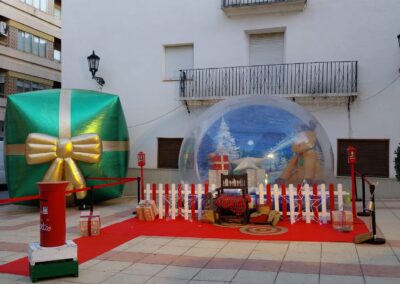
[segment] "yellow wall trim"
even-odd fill
[[[30,75],[24,74],[18,72],[12,71],[7,71],[7,74],[8,76],[20,79],[31,81],[37,83],[43,84],[52,87],[53,85],[53,81],[41,78],[35,77]]]
[[[42,32],[25,25],[20,23],[13,20],[9,20],[8,23],[9,25],[18,29],[19,30],[27,32],[31,34],[39,37],[51,42],[54,42],[54,37]]]

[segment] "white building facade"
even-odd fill
[[[285,0],[157,0],[137,1],[121,0],[113,2],[101,0],[70,0],[63,3],[62,41],[63,47],[62,88],[98,89],[99,85],[91,78],[86,59],[94,50],[101,58],[97,76],[104,78],[103,92],[118,94],[121,99],[130,133],[131,153],[131,174],[136,175],[136,152],[146,152],[146,181],[167,182],[178,181],[177,169],[168,169],[168,161],[164,167],[160,145],[162,139],[183,138],[195,123],[198,116],[212,104],[229,96],[254,95],[275,95],[294,100],[311,112],[325,128],[333,148],[336,174],[341,176],[345,170],[345,149],[350,143],[362,148],[359,159],[365,159],[363,167],[373,175],[394,181],[394,153],[400,140],[400,81],[399,77],[400,51],[397,36],[400,32],[399,0]]]

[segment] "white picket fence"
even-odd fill
[[[254,208],[260,204],[267,204],[272,209],[280,212],[283,220],[289,219],[292,224],[298,221],[326,223],[331,217],[331,211],[336,210],[343,210],[343,197],[349,194],[343,190],[342,184],[337,184],[336,189],[333,184],[328,184],[328,190],[325,184],[309,186],[308,184],[295,186],[291,185],[288,186],[270,185],[265,186],[260,184],[257,190],[250,194]],[[146,184],[145,193],[145,200],[155,200],[158,210],[158,218],[162,219],[167,218],[175,219],[179,217],[188,220],[200,220],[204,207],[205,195],[209,192],[215,192],[215,184],[209,188],[208,184],[157,184]]]

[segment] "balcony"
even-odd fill
[[[306,5],[307,0],[222,0],[222,9],[227,16],[245,15],[258,14],[273,13],[294,12],[298,12],[303,11]]]
[[[180,70],[180,99],[187,102],[194,101],[201,101],[220,100],[225,98],[246,95],[265,95],[296,98],[301,97],[336,97],[353,97],[357,96],[357,61],[334,61],[332,62],[322,62],[300,63],[232,67]]]

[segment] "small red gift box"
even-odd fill
[[[98,211],[84,211],[86,212],[81,212],[80,217],[80,230],[81,236],[95,236],[100,235],[101,222],[100,221],[100,215]]]
[[[210,170],[228,170],[229,168],[229,160],[228,155],[213,155],[209,157],[210,163]]]

